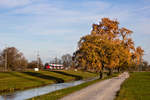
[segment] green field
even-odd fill
[[[58,100],[63,97],[69,94],[84,88],[90,85],[95,83],[109,78],[118,76],[118,73],[114,73],[112,76],[108,76],[103,79],[99,79],[95,80],[80,84],[80,85],[75,86],[63,89],[52,92],[47,94],[35,97],[34,97],[28,100]]]
[[[0,72],[0,92],[1,94],[5,92],[12,92],[16,90],[21,90],[29,88],[43,86],[48,84],[57,83],[65,82],[74,80],[87,79],[85,78],[96,77],[97,75],[98,74],[88,72],[76,71],[78,72],[72,71],[42,71],[36,72],[32,71],[29,71],[25,72]]]
[[[150,100],[150,72],[135,72],[130,74],[130,78],[127,79],[123,84],[120,91],[119,92],[117,98],[114,100]]]

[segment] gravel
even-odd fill
[[[119,92],[120,86],[123,82],[123,81],[129,77],[129,76],[128,72],[125,72],[123,73],[117,77],[113,77],[113,78],[102,81],[89,86],[85,88],[80,90],[80,91],[75,92],[59,100],[113,100],[115,97],[118,90]]]

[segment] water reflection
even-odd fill
[[[18,91],[16,92],[3,95],[0,96],[0,100],[22,100],[31,98],[37,96],[45,94],[58,90],[69,87],[78,85],[85,82],[90,81],[91,81],[91,79],[89,80],[81,80],[72,82],[64,83],[54,84],[41,87],[37,88],[30,89],[22,91]],[[94,80],[93,78],[92,80]]]

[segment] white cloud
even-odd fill
[[[45,30],[34,32],[36,36],[37,35],[60,35],[72,33],[72,30],[62,29],[57,30],[59,29],[45,29]],[[32,31],[32,33],[33,33],[33,32]]]
[[[149,20],[145,21],[147,20],[137,23],[135,28],[137,28],[135,30],[140,34],[144,34],[142,35],[146,34],[144,35],[149,34],[150,34],[149,30],[150,24],[150,18]]]
[[[111,6],[110,4],[105,2],[99,1],[89,1],[91,2],[87,1],[89,2],[84,2],[80,4],[77,4],[81,7],[80,11],[76,10],[64,9],[62,6],[48,3],[38,3],[30,5],[20,8],[14,10],[8,13],[11,14],[24,14],[29,15],[27,14],[42,15],[54,15],[59,16],[57,15],[62,16],[75,16],[73,15],[78,16],[80,14],[84,14],[86,13],[91,14],[98,11],[98,12],[101,11],[105,10]],[[19,1],[17,0],[14,1],[18,1],[13,3],[15,4],[12,4],[8,3],[8,1],[10,2],[11,0],[6,0],[7,2],[7,3],[6,4],[14,6],[21,5],[29,4],[32,1],[30,0],[21,0],[22,2],[17,2]],[[26,1],[27,2],[22,3],[24,2],[22,1]],[[5,3],[2,3],[3,6]]]
[[[34,0],[0,0],[0,8],[10,8],[22,6],[29,4]]]
[[[107,2],[99,1],[86,1],[88,2],[84,2],[84,3],[80,5],[86,8],[88,12],[89,11],[102,11],[107,9],[111,7],[111,4]]]
[[[35,4],[37,5],[32,5],[22,8],[17,9],[11,12],[11,14],[28,14],[26,15],[31,14],[39,15],[48,14],[48,11],[50,14],[53,10],[53,12],[57,10],[58,9],[53,7],[49,4]]]

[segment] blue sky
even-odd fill
[[[120,27],[126,27],[134,32],[132,36],[135,42],[135,46],[141,46],[145,49],[145,54],[144,59],[150,62],[150,34],[149,30],[150,24],[150,0],[0,0],[0,47],[1,51],[5,46],[5,45],[10,46],[14,46],[24,53],[25,57],[29,60],[35,60],[38,49],[41,57],[44,62],[49,60],[57,56],[59,57],[63,54],[68,53],[72,54],[76,50],[77,46],[77,42],[78,42],[81,36],[85,35],[90,33],[92,24],[97,23],[104,17],[108,17],[112,19],[117,19],[120,23]]]

